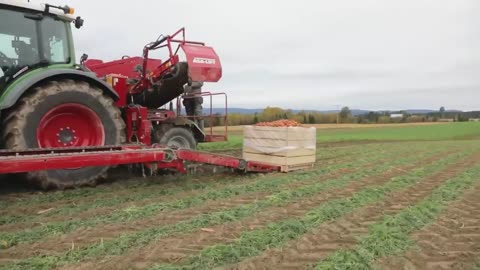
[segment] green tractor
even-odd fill
[[[125,141],[125,126],[120,109],[113,104],[118,99],[118,95],[110,86],[80,65],[76,65],[71,25],[80,28],[84,21],[79,17],[72,17],[73,10],[67,6],[62,7],[16,0],[0,0],[0,115],[1,119],[0,142],[3,148],[17,150],[36,148],[69,147],[83,147],[105,145],[118,145]],[[60,170],[43,171],[27,173],[25,179],[42,188],[65,188],[84,185],[94,185],[98,179],[104,177],[109,167],[86,167]]]

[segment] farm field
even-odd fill
[[[191,175],[167,175],[150,178],[130,177],[120,168],[112,173],[111,180],[97,187],[53,192],[38,192],[15,186],[0,190],[0,269],[477,269],[480,265],[480,146],[480,123],[449,123],[429,125],[317,127],[317,161],[313,169],[288,173],[256,174],[213,173],[208,172]],[[242,141],[241,128],[232,128],[231,142],[203,145],[201,149],[239,154]]]

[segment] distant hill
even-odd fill
[[[409,109],[407,110],[402,110],[410,114],[425,114],[439,112],[438,110],[419,109]],[[463,111],[457,110],[447,110],[444,112],[461,112]],[[398,111],[390,111],[393,112],[400,112]]]
[[[251,114],[263,112],[263,109],[257,109],[235,108],[229,108],[228,111],[230,113]],[[411,114],[426,114],[434,112],[438,112],[438,110],[420,109],[409,109],[405,110],[401,110]],[[370,113],[370,110],[352,109],[352,115],[356,116]],[[304,111],[309,112],[332,113],[337,113],[338,110],[302,110]],[[225,109],[223,108],[213,108],[212,111],[214,113],[224,113]],[[210,112],[209,108],[204,108],[203,112],[207,114]],[[461,112],[463,111],[457,110],[446,110],[446,112]],[[301,110],[292,109],[292,112],[297,113],[301,111]],[[399,110],[392,110],[389,112],[399,112]],[[385,109],[380,111],[374,111],[377,112],[385,112]]]
[[[264,109],[255,109],[235,108],[229,108],[228,111],[230,113],[251,114],[257,113],[261,113]],[[297,113],[301,111],[311,112],[330,113],[336,113],[339,111],[337,110],[300,110],[292,109],[291,111],[295,113]],[[357,115],[365,114],[369,112],[368,110],[360,110],[354,109],[353,111],[352,109],[352,114],[356,116]],[[223,108],[213,108],[212,111],[214,113],[224,113],[225,109]],[[207,108],[204,108],[204,113],[209,113],[211,109]]]

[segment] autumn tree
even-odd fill
[[[259,115],[259,121],[266,122],[273,121],[281,119],[284,119],[286,115],[286,113],[283,109],[276,107],[266,107]]]
[[[340,119],[342,123],[344,122],[348,122],[348,120],[352,117],[352,113],[348,106],[346,106],[342,108],[339,114]]]

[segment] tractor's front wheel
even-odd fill
[[[189,149],[196,149],[197,143],[193,135],[192,131],[182,127],[173,127],[168,129],[164,134],[160,135],[160,139],[158,141],[160,144],[169,146],[171,147]],[[154,138],[154,142],[158,140]]]
[[[69,80],[51,81],[30,91],[27,95],[23,97],[4,119],[2,131],[5,148],[18,150],[32,148],[74,147],[113,145],[119,144],[125,141],[124,124],[119,109],[115,107],[111,98],[105,96],[101,90],[85,82]],[[87,185],[95,185],[98,179],[106,176],[107,167],[86,167],[67,169],[32,172],[27,173],[27,179],[44,189],[57,188],[61,189]]]

